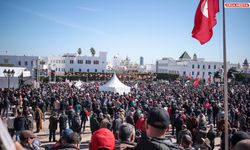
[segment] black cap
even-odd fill
[[[149,113],[148,115],[147,122],[150,125],[156,128],[161,129],[165,129],[169,127],[170,121],[168,113],[165,109],[161,108],[152,108]]]

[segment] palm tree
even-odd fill
[[[80,47],[77,51],[78,55],[81,55],[82,51]]]
[[[90,51],[93,57],[94,55],[95,57],[96,50],[92,47],[91,46]]]

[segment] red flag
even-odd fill
[[[199,85],[199,78],[196,78],[193,84],[194,87],[198,87]]]
[[[217,0],[200,0],[200,2],[198,6],[196,11],[194,23],[194,27],[192,33],[192,37],[200,41],[201,44],[204,44],[210,40],[213,34],[213,28],[216,24],[217,23],[216,18],[216,13],[219,12],[219,1]]]

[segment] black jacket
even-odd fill
[[[67,127],[67,123],[68,119],[67,115],[63,114],[59,117],[59,127],[62,128],[62,129]]]
[[[50,150],[80,150],[73,145],[71,144],[62,144],[64,145],[59,145],[59,146],[55,148],[51,148]]]
[[[183,148],[177,147],[179,146],[173,144],[171,141],[165,138],[152,138],[147,137],[143,138],[135,147],[134,150],[179,150],[177,149],[181,150]]]
[[[28,129],[27,118],[23,116],[19,116],[15,118],[14,121],[14,128],[16,131],[20,131]]]
[[[93,116],[90,120],[90,128],[92,133],[99,129],[99,123],[97,119],[98,118],[93,118]]]
[[[57,123],[58,123],[57,117],[52,115],[51,117],[50,115],[49,122],[49,129],[52,130],[57,130],[57,125],[58,127]]]

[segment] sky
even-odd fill
[[[55,55],[61,55],[65,53],[75,53],[79,47],[82,49],[82,55],[90,55],[90,48],[94,47],[97,52],[102,51],[108,52],[108,62],[115,55],[125,58],[127,56],[134,62],[139,63],[139,59],[142,55],[145,64],[155,64],[156,60],[162,59],[164,57],[170,57],[177,59],[186,50],[192,58],[195,52],[199,58],[204,58],[208,61],[223,61],[222,18],[222,4],[220,0],[220,11],[217,15],[217,24],[214,28],[214,33],[212,38],[208,43],[201,45],[196,39],[192,38],[191,34],[194,24],[194,16],[199,0],[0,0],[0,54],[19,55],[44,56]],[[226,9],[226,30],[227,52],[227,60],[233,63],[238,63],[242,64],[245,58],[250,59],[250,8],[246,9]],[[250,0],[224,0],[227,2],[250,2]]]

